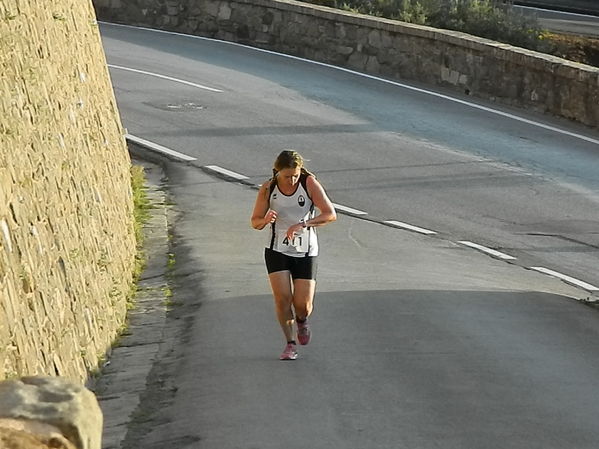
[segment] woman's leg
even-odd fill
[[[304,320],[308,318],[312,312],[313,308],[313,302],[315,291],[316,281],[309,279],[295,279],[293,282],[294,287],[293,292],[293,304],[297,319]]]
[[[311,331],[307,319],[311,314],[313,307],[313,301],[316,281],[308,279],[294,279],[294,293],[293,302],[296,313],[297,321],[297,339],[300,345],[307,345],[311,339]]]
[[[293,293],[292,289],[291,276],[289,271],[278,271],[269,274],[270,283],[274,298],[277,318],[285,336],[287,342],[294,341],[293,326],[294,318],[292,309],[293,299]]]

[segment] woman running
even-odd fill
[[[336,220],[336,213],[333,205],[315,176],[304,169],[304,161],[300,154],[292,150],[283,150],[274,162],[273,177],[262,185],[257,196],[251,220],[251,224],[254,229],[261,230],[270,224],[270,232],[265,251],[265,261],[274,298],[277,318],[283,331],[287,343],[280,360],[294,360],[298,357],[293,323],[297,323],[297,340],[302,346],[309,343],[311,335],[308,319],[312,311],[315,290],[318,248],[317,236],[314,228],[325,225]],[[315,215],[315,207],[320,212]]]

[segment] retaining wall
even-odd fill
[[[94,0],[98,17],[104,20],[165,29],[247,44],[349,68],[394,79],[416,80],[421,82],[448,87],[459,92],[566,118],[594,127],[599,126],[599,68],[594,67],[464,34],[340,11],[335,9],[288,0],[139,0],[133,3],[117,0]]]
[[[0,378],[38,374],[59,375],[83,381],[113,340],[124,321],[135,252],[130,181],[130,162],[109,77],[93,8],[89,0],[58,0],[51,2],[32,0],[5,0],[0,3]]]

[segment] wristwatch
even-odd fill
[[[305,219],[301,219],[300,221],[300,225],[301,224],[303,228],[307,228],[307,225]]]

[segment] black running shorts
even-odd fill
[[[304,279],[315,280],[316,278],[317,266],[317,257],[313,256],[297,257],[289,256],[269,248],[265,248],[265,259],[267,270],[269,274],[274,272],[283,271],[289,271],[293,279]]]

